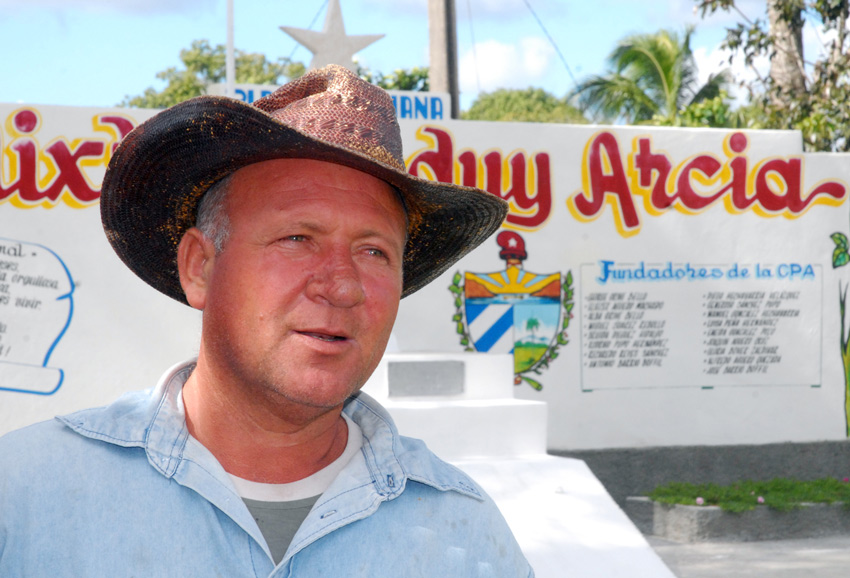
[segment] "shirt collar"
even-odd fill
[[[195,360],[175,365],[162,376],[153,391],[149,390],[124,394],[110,406],[88,409],[57,418],[79,434],[124,447],[140,447],[145,448],[150,464],[167,477],[171,477],[179,464],[179,460],[189,434],[186,424],[182,395],[182,386],[195,367]]]
[[[407,480],[417,481],[444,491],[453,490],[483,501],[483,493],[468,476],[458,469],[444,462],[431,452],[422,440],[400,436],[390,415],[381,405],[367,394],[361,391],[348,400],[343,410],[360,426],[363,433],[363,453],[378,492],[391,498],[401,493]]]
[[[80,435],[125,447],[143,447],[152,466],[167,477],[172,477],[179,467],[185,451],[193,452],[192,447],[187,450],[188,431],[182,397],[182,387],[195,367],[195,359],[172,366],[161,378],[153,390],[125,394],[109,406],[81,411],[57,418]],[[389,500],[401,493],[408,479],[427,484],[441,490],[453,490],[480,500],[483,496],[479,488],[467,475],[436,457],[421,440],[400,436],[390,415],[381,405],[367,394],[359,392],[347,400],[343,410],[361,429],[363,436],[363,454],[377,492]]]

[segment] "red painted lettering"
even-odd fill
[[[783,215],[788,218],[797,218],[812,205],[820,203],[835,205],[847,198],[847,186],[841,182],[829,181],[818,184],[803,196],[803,157],[767,158],[748,171],[748,159],[744,155],[749,143],[744,133],[733,133],[727,137],[724,147],[725,159],[709,154],[694,156],[675,167],[667,154],[652,152],[650,137],[635,138],[632,151],[628,158],[628,165],[624,167],[616,136],[609,132],[599,132],[587,143],[582,164],[582,188],[568,199],[567,207],[577,220],[584,221],[595,219],[601,214],[604,202],[611,204],[617,229],[623,237],[636,234],[642,226],[632,198],[633,193],[642,195],[647,213],[658,216],[673,208],[686,213],[704,211],[722,199],[730,213],[738,213],[750,208],[763,216]]]
[[[134,128],[133,122],[125,117],[114,115],[96,116],[93,120],[94,129],[112,134],[108,140],[93,138],[77,138],[72,140],[62,137],[54,139],[49,145],[42,149],[33,135],[40,130],[40,118],[34,110],[23,109],[14,113],[12,124],[15,130],[12,141],[4,150],[8,160],[8,181],[0,171],[0,201],[9,200],[23,207],[30,207],[40,204],[49,208],[62,200],[75,207],[87,206],[98,200],[100,195],[99,188],[90,183],[84,170],[88,166],[105,166],[119,141]]]
[[[35,175],[36,175],[37,159],[37,150],[35,142],[31,139],[26,137],[21,137],[10,145],[9,149],[14,152],[17,157],[18,161],[16,166],[17,170],[17,179],[11,182],[8,188],[4,188],[0,182],[0,199],[4,200],[17,192],[19,196],[26,198],[36,196],[38,192]]]
[[[723,165],[713,157],[701,154],[686,164],[679,175],[677,182],[677,191],[672,199],[678,197],[684,208],[692,210],[700,210],[709,206],[721,196],[722,192],[707,196],[703,196],[694,190],[692,183],[692,173],[697,172],[701,173],[710,179],[716,175]]]
[[[638,140],[639,151],[634,157],[635,166],[639,176],[639,183],[641,187],[646,188],[652,186],[651,199],[652,206],[666,209],[673,203],[673,199],[667,195],[665,188],[672,166],[666,155],[651,153],[650,148],[650,141],[647,137]],[[657,173],[653,183],[653,172]]]
[[[536,194],[530,195],[526,187],[526,158],[524,153],[515,153],[507,160],[510,171],[510,184],[507,190],[503,190],[502,159],[501,153],[492,152],[485,155],[483,160],[486,172],[485,181],[485,190],[508,201],[513,201],[518,210],[510,213],[506,219],[508,223],[531,228],[541,225],[549,215],[551,208],[551,193],[549,179],[549,156],[545,153],[538,153],[535,157],[535,161],[538,178]],[[539,179],[540,175],[545,175],[544,179]],[[533,210],[534,214],[527,214]]]
[[[578,212],[582,215],[595,218],[601,211],[603,202],[610,196],[614,210],[615,221],[620,225],[621,230],[633,230],[639,227],[640,223],[629,189],[616,138],[612,133],[602,132],[595,136],[586,150],[582,166],[583,175],[589,177],[583,180],[586,189],[578,193],[571,200]]]
[[[453,155],[454,147],[451,136],[447,131],[433,127],[422,127],[419,132],[419,139],[430,143],[430,148],[416,152],[408,160],[408,171],[417,176],[474,187],[480,187],[492,194],[508,201],[510,206],[506,224],[527,229],[539,228],[546,222],[551,214],[552,195],[550,158],[548,153],[538,152],[530,160],[523,151],[515,151],[509,154],[506,161],[501,152],[492,151],[479,158],[472,150],[464,150],[455,159]],[[457,175],[453,169],[456,161]],[[504,178],[505,171],[509,174]]]
[[[105,115],[99,118],[102,123],[114,126],[118,134],[118,139],[111,145],[111,152],[113,153],[123,138],[134,128],[134,124],[128,119],[124,117],[111,115]]]
[[[477,159],[475,154],[470,151],[463,151],[458,157],[458,161],[461,171],[460,179],[459,180],[461,185],[472,187],[477,187]]]
[[[84,141],[72,152],[65,141],[60,140],[45,148],[46,152],[54,159],[58,173],[57,177],[46,190],[41,193],[41,197],[45,197],[55,202],[66,187],[75,198],[84,203],[88,203],[98,199],[100,195],[100,190],[90,187],[81,171],[79,162],[84,157],[99,157],[103,154],[105,146],[103,142],[93,141]],[[34,201],[40,199],[30,199],[22,197],[26,201]]]
[[[453,145],[451,136],[445,131],[430,127],[422,127],[422,132],[432,135],[436,142],[436,149],[417,153],[409,164],[408,171],[411,175],[434,179],[440,182],[450,183],[454,182],[452,177]],[[430,169],[431,175],[422,174],[425,168]]]

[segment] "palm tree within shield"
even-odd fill
[[[486,274],[466,272],[464,286],[464,309],[469,335],[476,351],[494,353],[513,353],[515,373],[520,373],[528,369],[544,355],[554,341],[559,331],[561,312],[560,273],[542,275],[525,271],[519,266],[508,266],[506,270]]]

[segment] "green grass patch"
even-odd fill
[[[515,373],[520,373],[528,369],[542,357],[546,352],[549,346],[545,345],[530,343],[516,342],[514,348]]]
[[[669,504],[720,506],[724,511],[741,512],[755,509],[759,504],[781,511],[788,511],[799,507],[803,503],[830,503],[841,502],[850,509],[850,482],[829,478],[807,481],[783,478],[777,478],[766,481],[755,481],[747,480],[724,486],[716,484],[696,484],[673,482],[658,487],[647,495],[654,501]]]

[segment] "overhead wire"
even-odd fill
[[[329,0],[324,0],[312,20],[307,29],[309,30],[312,29],[321,14],[328,4]],[[291,62],[294,55],[300,45],[297,41],[294,47],[288,58],[289,61]]]
[[[565,58],[556,42],[534,10],[528,0],[523,0],[523,1],[541,28],[558,55],[573,82],[573,83],[578,88],[578,84]]]

